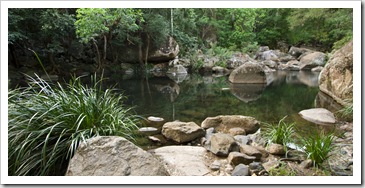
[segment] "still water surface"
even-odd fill
[[[136,113],[144,117],[153,116],[161,117],[168,121],[180,120],[186,122],[193,121],[199,125],[206,118],[221,115],[238,115],[251,116],[262,122],[272,123],[276,123],[285,116],[288,123],[295,122],[297,131],[299,132],[308,133],[317,128],[317,126],[302,119],[298,114],[302,110],[316,107],[315,102],[319,90],[318,87],[318,79],[319,73],[302,71],[278,71],[271,74],[268,80],[270,80],[269,84],[264,85],[258,84],[230,84],[227,76],[215,77],[211,75],[203,76],[197,74],[185,75],[178,77],[149,77],[148,79],[135,77],[118,82],[116,87],[128,96],[126,103],[135,107]],[[110,78],[112,83],[114,78]]]

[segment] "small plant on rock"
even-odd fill
[[[308,137],[302,138],[301,139],[302,144],[306,154],[307,154],[307,158],[312,160],[314,166],[319,166],[329,157],[329,153],[335,148],[332,144],[334,137],[333,133],[332,133],[325,135],[323,131],[319,133],[317,132]]]
[[[283,145],[284,147],[285,152],[287,152],[287,144],[291,142],[292,141],[292,137],[294,133],[294,127],[295,123],[291,123],[289,124],[284,122],[284,120],[287,116],[283,117],[276,126],[276,124],[271,124],[265,123],[266,127],[263,129],[264,133],[263,134],[266,139],[267,139],[269,144],[274,143]]]

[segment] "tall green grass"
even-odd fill
[[[314,166],[319,166],[329,157],[329,153],[334,149],[334,145],[332,144],[334,139],[335,138],[333,133],[325,134],[324,131],[318,132],[318,131],[307,137],[305,137],[301,138],[301,141],[306,154],[307,154],[307,158],[312,160]]]
[[[101,90],[101,78],[98,82],[96,76],[92,77],[92,83],[91,87],[85,86],[81,84],[80,78],[73,78],[68,85],[63,86],[59,83],[52,85],[47,82],[36,75],[36,78],[29,77],[29,81],[28,87],[9,90],[8,97],[8,160],[9,164],[8,169],[9,175],[64,175],[68,162],[74,154],[79,144],[89,138],[97,136],[117,135],[122,136],[128,139],[133,139],[133,131],[137,128],[138,116],[131,114],[131,109],[122,104],[124,97],[113,93],[111,89]]]
[[[284,150],[287,151],[287,144],[293,141],[292,137],[294,133],[294,129],[295,123],[291,123],[289,124],[284,121],[287,116],[286,116],[279,120],[278,124],[274,124],[264,123],[263,134],[263,136],[267,139],[269,144],[272,143],[280,144],[284,146]]]

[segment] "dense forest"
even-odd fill
[[[285,53],[292,46],[303,46],[315,48],[327,53],[339,47],[352,38],[352,9],[295,9],[283,8],[275,9],[271,8],[267,9],[262,8],[256,9],[222,9],[218,8],[204,9],[188,9],[182,8],[160,9],[118,9],[86,8],[74,9],[66,8],[40,9],[29,8],[27,9],[9,9],[8,19],[9,23],[8,27],[9,63],[18,68],[28,63],[23,57],[31,57],[35,59],[32,49],[38,54],[49,71],[57,73],[63,62],[95,64],[97,68],[101,68],[105,63],[121,62],[122,57],[127,48],[131,48],[138,52],[138,61],[142,67],[147,63],[145,51],[158,46],[165,41],[168,36],[174,37],[180,47],[179,57],[188,57],[200,50],[204,53],[210,50],[220,54],[229,51],[249,53],[255,52],[259,46],[268,46],[272,49],[279,49]]]

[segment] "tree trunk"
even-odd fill
[[[48,60],[50,61],[52,66],[52,70],[51,73],[56,73],[57,71],[56,62],[55,64],[53,52],[49,52],[47,56],[48,56]]]
[[[173,36],[173,8],[171,8],[170,11],[171,15],[170,16],[170,30],[171,28],[170,33],[171,31],[170,35]]]
[[[95,39],[93,39],[93,43],[97,53],[97,65],[98,63],[96,71],[97,70],[100,68],[101,64],[100,54],[99,51],[98,46],[95,41]]]
[[[16,68],[20,68],[20,67],[14,52],[14,48],[12,44],[7,45],[9,46],[10,51],[12,59],[12,61],[11,61],[15,67]]]
[[[147,34],[147,43],[145,55],[145,66],[147,67],[148,60],[148,56],[150,41],[150,37],[148,33]]]
[[[107,41],[108,41],[106,36],[104,35],[103,39],[104,37],[104,49],[103,60],[102,64],[104,64],[106,62],[107,50]]]

